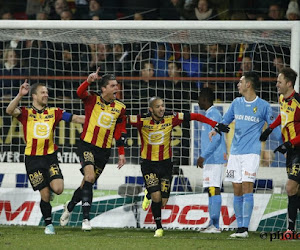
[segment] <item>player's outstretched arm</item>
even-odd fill
[[[259,139],[261,141],[266,141],[268,137],[272,132],[274,128],[275,128],[281,124],[281,115],[279,114],[273,123],[269,125],[269,127],[265,130],[263,131]]]
[[[288,142],[285,142],[278,147],[274,150],[274,153],[279,152],[283,154],[284,154],[288,151],[293,148],[293,145],[290,141],[286,141]]]
[[[23,96],[27,95],[30,89],[30,87],[26,79],[24,83],[20,86],[18,95],[11,101],[6,109],[6,112],[7,114],[12,116],[15,117],[19,116],[21,113],[20,109],[17,108],[19,103]]]
[[[228,133],[230,130],[229,126],[222,123],[217,123],[214,128],[215,131],[221,135],[221,131],[222,132]]]
[[[84,124],[85,120],[85,115],[73,115],[72,118],[71,122],[80,124]]]

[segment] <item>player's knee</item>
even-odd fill
[[[168,201],[168,199],[166,198],[162,198],[162,208],[165,207]]]
[[[298,189],[296,185],[292,185],[292,184],[288,182],[286,185],[286,191],[288,196],[292,196],[298,193]]]
[[[88,182],[93,183],[95,182],[95,175],[93,174],[87,174],[84,176],[84,180]]]

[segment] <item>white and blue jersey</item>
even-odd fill
[[[251,102],[246,101],[244,97],[239,97],[234,100],[226,113],[223,118],[222,123],[229,124],[235,119],[235,128],[234,137],[231,145],[231,149],[230,153],[233,155],[252,154],[256,154],[260,155],[261,149],[261,143],[259,139],[263,127],[265,123],[271,124],[274,119],[272,115],[272,111],[271,107],[268,102],[258,97],[257,97]]]
[[[210,125],[203,123],[202,122],[201,137],[201,157],[205,158],[204,164],[222,164],[226,163],[226,150],[225,135],[221,136],[218,134],[212,138],[212,142],[210,142],[208,134],[212,129]],[[207,117],[218,122],[222,121],[222,116],[217,108],[213,106],[212,106],[206,111],[205,116]]]

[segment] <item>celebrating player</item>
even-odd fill
[[[116,99],[116,95],[119,90],[115,76],[110,74],[102,76],[99,85],[101,89],[101,94],[86,91],[89,85],[100,78],[98,75],[100,68],[95,72],[89,75],[87,79],[78,87],[77,92],[79,98],[83,100],[85,111],[85,120],[80,142],[79,147],[80,158],[82,166],[81,171],[84,176],[81,184],[74,193],[71,201],[66,204],[64,211],[60,219],[60,223],[63,227],[68,223],[71,212],[77,203],[82,201],[83,220],[82,225],[82,230],[90,231],[92,228],[90,222],[90,212],[93,194],[92,187],[103,171],[110,157],[113,136],[116,140],[116,144],[118,147],[119,157],[118,168],[120,169],[125,163],[124,143],[126,134],[126,107],[123,103]]]
[[[84,116],[72,115],[59,108],[48,107],[48,89],[44,84],[40,83],[35,84],[30,87],[26,79],[25,82],[20,86],[18,95],[10,102],[6,110],[7,114],[17,118],[23,125],[24,138],[26,143],[25,154],[25,163],[27,175],[34,191],[39,190],[41,198],[40,207],[46,226],[44,230],[45,234],[55,234],[55,230],[52,224],[51,212],[52,208],[50,202],[50,191],[51,191],[59,195],[63,192],[64,186],[63,177],[58,162],[56,151],[58,147],[54,142],[54,131],[59,121],[63,120],[69,122],[84,123]],[[32,103],[32,107],[17,107],[23,96],[27,95],[31,88]]]
[[[226,145],[224,136],[216,135],[210,143],[209,139],[209,132],[211,131],[211,127],[207,124],[203,123],[201,131],[201,154],[197,162],[197,167],[203,168],[203,187],[207,189],[209,197],[209,210],[210,222],[207,228],[200,231],[202,233],[220,233],[219,222],[220,213],[222,200],[221,199],[220,189],[222,186],[223,171],[225,164],[227,161]],[[222,118],[221,114],[215,106],[213,106],[214,95],[213,91],[209,88],[203,88],[200,93],[198,102],[200,109],[204,110],[206,111],[205,116],[218,122],[221,122]]]
[[[300,121],[299,113],[300,111],[300,96],[294,89],[297,74],[292,68],[283,68],[278,75],[276,87],[280,95],[279,99],[280,107],[280,113],[272,124],[261,134],[260,139],[262,141],[266,141],[273,129],[280,125],[281,125],[282,138],[284,143],[275,149],[274,152],[279,152],[283,154],[287,153],[286,162],[286,167],[288,178],[286,185],[286,190],[288,197],[288,229],[283,236],[283,239],[293,239],[293,237],[284,237],[287,234],[293,235],[292,231],[295,231],[295,224],[297,216],[297,211],[300,206],[300,198],[297,194],[299,189],[300,177],[300,129],[298,125]]]
[[[171,134],[173,127],[179,125],[184,121],[197,120],[211,125],[218,132],[229,132],[229,127],[211,120],[200,114],[190,113],[191,114],[177,113],[166,113],[163,100],[159,97],[152,97],[149,102],[149,108],[150,114],[145,116],[137,115],[131,115],[129,119],[130,124],[138,129],[141,139],[141,168],[147,191],[151,196],[152,203],[151,207],[156,226],[155,237],[163,237],[163,231],[161,221],[161,207],[165,206],[169,197],[172,177],[171,146]],[[150,202],[146,194],[143,203],[149,206]],[[147,206],[143,206],[143,209],[147,209]]]
[[[254,202],[253,197],[253,187],[259,166],[260,161],[261,143],[259,140],[259,136],[264,125],[265,121],[270,125],[273,119],[271,106],[264,100],[263,100],[256,95],[255,89],[259,83],[259,79],[256,73],[250,72],[245,72],[241,78],[237,86],[242,97],[235,98],[224,116],[222,122],[229,125],[235,119],[235,131],[233,139],[225,177],[225,181],[228,181],[232,182],[234,191],[234,207],[235,215],[237,220],[238,228],[236,233],[230,235],[230,237],[237,238],[244,238],[248,237],[248,229],[253,209]],[[210,134],[210,136],[217,134],[213,131]]]

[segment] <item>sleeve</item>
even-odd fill
[[[124,107],[121,111],[121,113],[117,121],[114,133],[114,137],[116,141],[116,144],[118,148],[119,155],[124,155],[125,153],[124,146],[126,138],[127,133],[126,126],[126,110]]]
[[[222,123],[226,124],[227,125],[228,125],[233,121],[235,117],[234,116],[234,111],[235,101],[233,101],[230,106],[226,113],[225,113],[221,122]]]
[[[21,112],[21,113],[17,118],[23,125],[22,121],[23,123],[24,119],[28,119],[26,117],[28,116],[24,114],[26,113],[27,115],[26,108],[24,107],[19,107],[19,108]]]
[[[176,112],[171,115],[173,115],[172,122],[172,126],[174,127],[180,125],[183,121],[188,120],[189,122],[189,117],[188,119],[189,115],[188,117],[189,114],[180,113],[176,113]]]
[[[217,123],[217,122],[212,120],[201,114],[194,113],[190,113],[190,120],[194,120],[208,124],[213,127],[215,127]]]
[[[60,109],[61,108],[56,108],[55,113],[55,120],[54,127],[56,127],[58,123],[62,120],[63,116],[64,110]]]
[[[80,99],[84,99],[88,97],[89,94],[87,90],[89,85],[91,85],[86,81],[85,81],[78,87],[77,92],[77,94]]]
[[[206,159],[211,155],[212,155],[218,146],[220,145],[221,141],[221,135],[217,134],[214,137],[213,135],[212,142],[209,143],[205,149],[201,153],[201,158],[202,156],[205,160]]]
[[[142,126],[143,122],[141,120],[141,116],[139,115],[130,115],[128,121],[129,119],[129,124],[133,126],[138,128]]]
[[[202,149],[201,156],[205,159],[206,159],[211,155],[213,154],[216,149],[221,143],[221,139],[222,139],[221,135],[217,134],[214,136],[213,136],[212,140],[207,146],[203,151]],[[218,122],[222,119],[221,115],[217,115],[216,113],[211,113],[205,117],[214,120]]]
[[[281,125],[281,115],[279,114],[273,123],[272,123],[268,126],[272,129],[276,128],[277,126]]]

